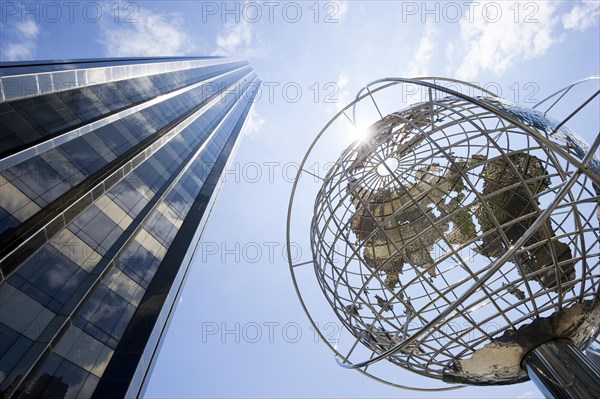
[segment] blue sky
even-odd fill
[[[247,58],[265,84],[249,121],[239,151],[225,177],[225,183],[208,225],[198,254],[146,393],[147,397],[432,397],[388,387],[337,366],[329,349],[321,342],[317,342],[295,296],[284,254],[286,214],[294,168],[319,130],[365,84],[381,77],[444,76],[463,79],[496,89],[506,99],[530,105],[569,83],[600,72],[599,2],[498,2],[486,3],[440,2],[282,2],[238,3],[178,1],[83,3],[53,2],[27,3],[2,1],[1,60],[60,59],[120,56],[181,55],[232,55]],[[530,382],[514,386],[489,388],[475,387],[434,397],[539,397],[538,391]],[[397,382],[422,386],[443,386],[397,369]],[[583,125],[578,133],[591,142],[598,132]],[[309,248],[301,243],[299,257],[308,257]]]

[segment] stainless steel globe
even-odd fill
[[[430,89],[428,98],[380,118],[368,128],[366,136],[346,147],[327,173],[315,198],[310,233],[312,259],[317,282],[332,310],[353,338],[372,353],[362,361],[350,361],[350,355],[337,354],[342,365],[364,370],[383,359],[416,373],[453,383],[484,384],[510,384],[529,379],[521,364],[526,353],[546,342],[560,337],[585,350],[600,331],[600,225],[599,221],[600,161],[595,154],[598,142],[591,148],[570,129],[539,111],[525,108],[491,95],[471,96],[442,87],[428,79],[414,81],[398,79],[400,83],[410,82]]]

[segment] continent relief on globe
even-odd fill
[[[387,274],[385,284],[392,288],[396,287],[405,264],[425,269],[430,277],[436,277],[436,262],[431,255],[437,242],[443,240],[455,245],[473,244],[475,252],[492,260],[504,254],[507,249],[524,235],[541,213],[536,195],[548,189],[550,180],[541,160],[534,156],[522,153],[514,153],[507,156],[488,159],[477,154],[468,159],[453,158],[445,172],[435,163],[416,169],[414,183],[404,182],[400,188],[385,188],[373,191],[351,180],[347,191],[356,210],[351,220],[350,226],[359,241],[364,241],[364,257],[366,264]],[[527,280],[536,280],[547,289],[557,289],[556,272],[547,266],[553,265],[553,252],[561,266],[561,282],[567,282],[575,279],[574,262],[568,262],[573,256],[568,245],[556,239],[556,234],[549,219],[524,243],[531,250],[518,252],[515,259],[524,269]],[[483,190],[478,196],[484,200],[463,204],[464,199],[471,188],[465,180],[469,170],[482,166]],[[522,299],[525,294],[513,287],[509,287],[509,291]],[[474,217],[482,230],[477,234]],[[451,223],[456,227],[450,232]]]

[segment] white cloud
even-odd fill
[[[257,36],[252,23],[243,20],[239,23],[231,23],[229,22],[224,25],[224,31],[216,37],[216,48],[211,55],[222,56],[230,56],[243,57],[247,58],[251,56],[256,56],[264,53],[263,45]]]
[[[267,121],[256,112],[255,107],[252,107],[250,111],[246,122],[244,126],[244,135],[252,137],[256,137],[260,132],[262,127]]]
[[[596,0],[589,1],[585,1],[577,3],[570,12],[562,16],[562,21],[564,29],[573,29],[582,31],[593,26],[597,25],[600,18],[600,3]]]
[[[137,23],[129,23],[113,24],[109,18],[101,23],[101,35],[99,41],[104,47],[106,56],[149,56],[172,55],[186,55],[195,51],[197,46],[185,29],[183,19],[179,13],[155,13],[147,9],[136,15]]]
[[[229,56],[238,54],[249,47],[252,41],[252,25],[246,21],[241,22],[236,24],[232,23],[228,23],[225,27],[225,33],[217,35],[217,48],[213,53],[213,55],[222,55]]]
[[[345,1],[337,1],[333,2],[336,6],[337,4],[337,9],[335,9],[335,11],[334,15],[331,15],[331,19],[332,17],[340,22],[344,20],[347,14],[349,6],[348,5],[348,1],[344,0]],[[326,11],[332,11],[333,9],[329,10],[329,9]]]
[[[409,71],[407,75],[410,77],[427,76],[429,72],[429,66],[431,63],[435,41],[438,31],[432,23],[427,23],[422,37],[417,48],[414,58],[409,67]]]
[[[457,77],[467,80],[473,79],[482,71],[489,71],[495,74],[501,74],[517,61],[529,59],[543,55],[551,46],[562,39],[553,32],[559,21],[556,11],[560,4],[553,2],[538,2],[530,22],[525,22],[525,16],[520,16],[516,21],[510,2],[502,3],[495,3],[502,11],[501,16],[497,19],[491,16],[486,16],[479,10],[471,16],[465,15],[460,22],[460,35],[457,43],[452,43],[453,49],[465,49],[453,55],[460,63],[454,73]]]
[[[349,91],[345,89],[350,81],[350,79],[346,73],[342,72],[338,77],[336,84],[337,85],[336,92],[334,98],[338,100],[335,104],[336,113],[338,112],[348,104],[351,100],[351,96]]]
[[[338,89],[342,89],[348,84],[350,80],[347,74],[342,72],[339,76],[337,82]]]
[[[2,32],[4,44],[2,50],[2,58],[3,58],[9,61],[26,60],[31,60],[36,52],[38,39],[40,30],[38,25],[33,20],[27,20],[23,22],[15,22],[15,24],[7,27]]]

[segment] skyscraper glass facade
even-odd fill
[[[261,84],[246,61],[212,57],[185,57],[7,63],[0,65],[0,392],[7,397],[113,397],[138,395],[148,377],[177,296],[192,261],[193,252],[219,188],[220,177],[239,140],[239,135]]]

